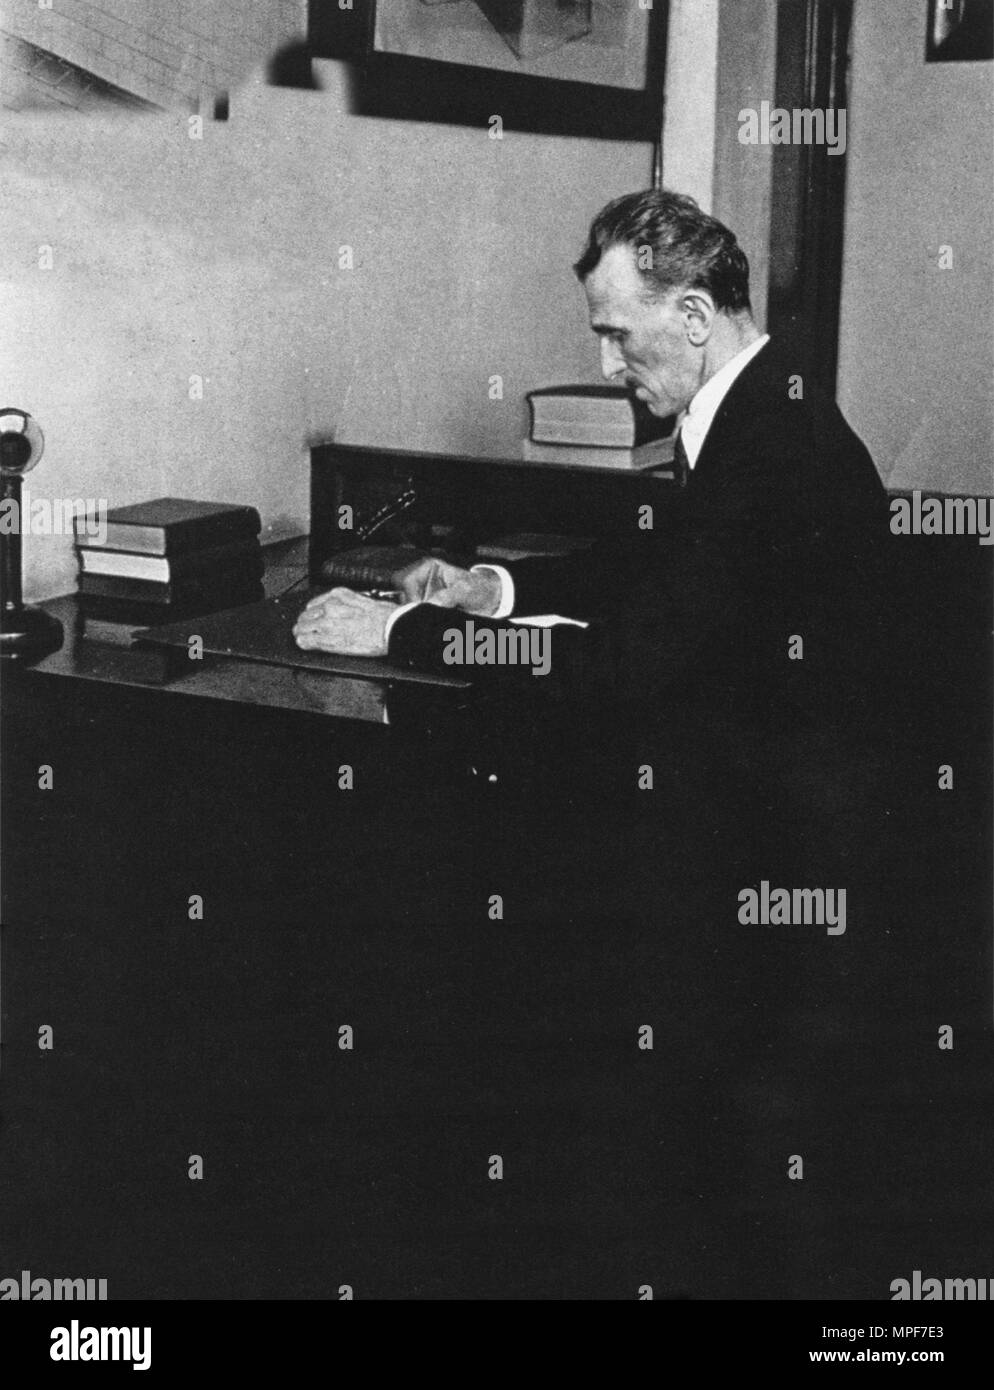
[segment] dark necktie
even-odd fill
[[[675,481],[682,487],[687,485],[690,470],[689,459],[682,438],[682,430],[677,432],[675,439],[673,460],[675,473]]]

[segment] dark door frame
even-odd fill
[[[826,145],[792,144],[773,147],[769,282],[767,318],[768,331],[797,356],[802,367],[832,396],[835,392],[838,359],[847,154],[830,154]],[[778,0],[775,106],[786,109],[847,110],[849,57],[853,0]],[[850,131],[847,111],[846,145]]]

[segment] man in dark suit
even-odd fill
[[[887,499],[866,449],[830,401],[756,327],[750,310],[747,262],[732,233],[686,198],[658,191],[626,196],[602,210],[578,265],[607,379],[626,382],[660,418],[677,414],[687,481],[651,519],[633,503],[629,532],[578,556],[467,570],[425,559],[407,574],[408,605],[397,609],[338,589],[307,606],[296,627],[300,645],[375,655],[444,672],[453,630],[503,633],[514,615],[558,614],[576,621],[553,627],[548,675],[521,663],[472,668],[498,694],[482,722],[511,774],[477,786],[468,811],[437,827],[437,854],[465,842],[479,861],[477,895],[504,893],[508,921],[481,976],[479,999],[492,999],[498,1035],[515,1041],[493,1068],[493,1090],[507,1115],[541,1113],[547,1069],[571,1100],[561,1113],[584,1117],[583,1152],[651,1154],[645,1194],[628,1188],[607,1223],[611,1238],[659,1271],[661,1285],[697,1296],[790,1295],[793,1280],[819,1282],[807,1265],[808,1236],[833,1252],[844,1224],[820,1187],[789,1195],[780,1154],[813,1151],[828,1172],[836,1069],[856,1075],[861,1054],[845,1046],[895,974],[886,913],[901,842],[884,834],[890,809],[882,790],[888,758],[867,734],[866,708],[893,613],[875,565],[889,531]],[[852,911],[851,932],[837,939],[810,927],[746,927],[736,913],[741,888],[762,882],[846,888]],[[637,1101],[638,1071],[623,1060],[599,1070],[591,1059],[622,1055],[621,1031],[652,1020],[660,1066]]]
[[[550,629],[547,671],[538,676],[526,661],[473,667],[473,675],[523,690],[543,686],[542,695],[645,703],[732,700],[740,715],[746,704],[765,712],[801,668],[820,673],[825,694],[855,638],[837,619],[858,593],[864,535],[886,517],[886,497],[869,454],[839,412],[756,327],[751,313],[748,263],[732,232],[682,195],[650,190],[613,201],[596,217],[576,272],[584,287],[606,379],[625,383],[658,417],[680,416],[677,455],[687,477],[663,516],[633,505],[630,534],[579,557],[462,569],[431,559],[414,566],[404,581],[409,604],[398,609],[339,588],[310,602],[294,629],[300,646],[376,656],[426,669],[452,672],[453,633],[462,624],[468,644],[520,615],[557,614],[574,620]]]

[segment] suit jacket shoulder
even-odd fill
[[[835,401],[797,371],[797,364],[772,342],[762,349],[737,378],[719,406],[690,482],[701,513],[713,517],[738,509],[745,515],[764,510],[769,516],[819,528],[852,518],[879,518],[886,509],[886,493],[866,447],[846,421]]]

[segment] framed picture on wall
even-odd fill
[[[336,0],[311,0],[311,42],[317,56],[348,57],[358,65],[357,107],[363,113],[486,126],[497,115],[506,128],[618,138],[656,140],[661,118],[668,0],[354,0],[353,12],[341,11]]]
[[[978,61],[994,59],[994,0],[929,0],[926,58],[928,62]]]

